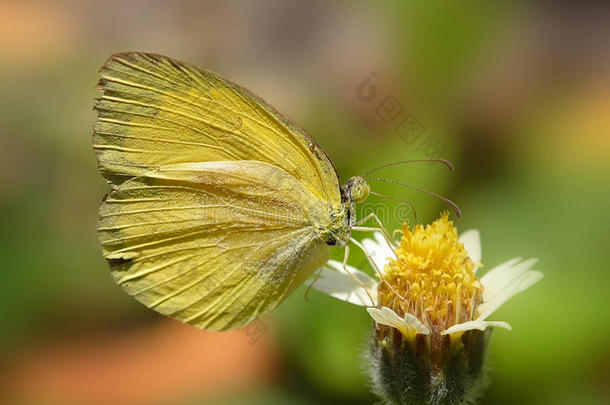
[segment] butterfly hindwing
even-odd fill
[[[110,263],[113,277],[129,294],[156,311],[204,329],[221,330],[232,329],[254,319],[277,305],[328,259],[328,248],[317,236],[313,223],[321,220],[326,213],[326,206],[289,174],[271,165],[258,161],[189,163],[165,166],[122,183],[106,199],[101,206],[98,231],[104,254]]]

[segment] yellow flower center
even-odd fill
[[[412,233],[407,226],[403,225],[400,245],[395,251],[397,259],[386,264],[384,278],[387,283],[380,283],[378,294],[381,305],[391,308],[401,317],[407,312],[415,316],[433,332],[437,334],[453,325],[472,320],[474,312],[481,299],[482,288],[474,273],[475,265],[469,257],[463,245],[458,240],[457,230],[448,218],[448,213],[443,213],[440,219],[425,227],[417,225]]]

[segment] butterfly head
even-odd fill
[[[345,191],[347,195],[349,202],[354,203],[361,203],[365,201],[368,197],[370,193],[370,187],[364,179],[363,177],[356,176],[349,179],[345,186]]]

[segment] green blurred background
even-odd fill
[[[98,206],[108,187],[98,174],[91,144],[97,71],[111,53],[129,50],[156,52],[216,70],[256,92],[305,127],[330,154],[343,180],[383,163],[431,155],[421,142],[435,142],[435,154],[451,160],[457,168],[453,174],[437,165],[415,164],[384,170],[383,176],[432,189],[457,201],[465,215],[455,222],[461,231],[473,227],[481,229],[485,268],[517,256],[541,258],[537,268],[545,273],[544,280],[503,307],[493,319],[510,321],[514,331],[496,330],[491,347],[491,382],[485,404],[610,404],[610,316],[608,310],[610,215],[610,8],[552,4],[508,5],[502,2],[438,1],[172,1],[104,1],[60,2],[0,2],[0,172],[0,404],[373,404],[362,369],[371,322],[366,312],[313,291],[306,302],[303,287],[271,315],[264,317],[256,338],[244,330],[227,333],[203,332],[156,315],[125,295],[112,281],[97,244],[95,229]],[[373,189],[412,202],[423,221],[432,221],[446,206],[429,196],[377,182]],[[385,122],[378,106],[391,94],[402,107],[401,117]],[[400,137],[395,126],[410,113],[424,129]],[[368,101],[356,90],[374,72],[375,99]],[[387,226],[394,229],[403,218],[387,217]],[[355,253],[350,262],[362,266],[363,256]]]

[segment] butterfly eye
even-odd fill
[[[360,203],[366,200],[370,193],[370,186],[363,180],[362,180],[355,183],[351,189],[350,193],[351,195],[351,200],[356,203]]]

